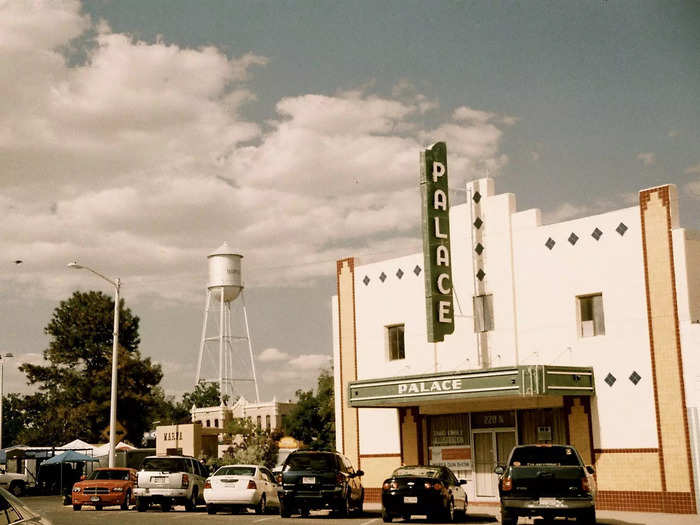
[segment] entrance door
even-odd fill
[[[497,465],[505,465],[509,454],[516,443],[515,431],[508,431],[480,431],[474,433],[475,459],[475,470],[476,492],[477,496],[486,497],[496,497],[498,494],[497,489],[498,477],[493,471]]]

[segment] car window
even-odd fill
[[[95,470],[88,476],[87,480],[129,480],[129,471],[123,470]]]
[[[427,477],[434,478],[439,476],[439,470],[436,466],[435,468],[415,466],[411,466],[407,467],[402,467],[398,468],[393,472],[393,476],[398,477],[406,476]]]
[[[293,454],[288,457],[285,464],[284,471],[332,471],[336,470],[337,466],[335,455],[331,454],[316,453],[312,454]]]
[[[353,467],[352,464],[348,458],[344,457],[343,456],[343,460],[344,462],[348,473],[352,474],[355,472]]]
[[[13,523],[22,519],[22,515],[0,494],[0,525],[3,525]]]
[[[236,476],[254,476],[255,472],[255,467],[229,466],[224,466],[215,472],[214,476],[227,476],[231,475]]]
[[[259,470],[261,478],[265,481],[270,482],[272,481],[269,475],[263,470]]]
[[[511,458],[511,466],[581,466],[581,463],[575,450],[571,447],[528,447],[515,448]]]
[[[188,467],[186,463],[188,463],[185,458],[154,457],[144,459],[141,469],[148,471],[156,471],[173,473],[174,472],[189,472]]]

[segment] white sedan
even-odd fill
[[[209,514],[215,514],[219,509],[228,508],[234,511],[251,508],[258,514],[264,514],[272,507],[279,508],[279,501],[277,493],[277,486],[270,470],[262,466],[250,465],[227,465],[220,468],[205,481],[203,494]]]

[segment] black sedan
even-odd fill
[[[467,509],[467,497],[463,487],[465,480],[458,480],[449,468],[440,466],[405,466],[397,469],[393,472],[391,477],[384,481],[382,489],[382,517],[384,522],[391,522],[394,517],[403,517],[406,521],[413,515],[427,515],[431,521],[438,518],[448,521],[454,521],[456,511],[464,516]]]

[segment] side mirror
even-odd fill
[[[590,474],[592,475],[595,474],[595,471],[593,467],[589,465],[587,466],[586,467],[586,471]]]
[[[360,477],[364,476],[364,472],[363,470],[359,470],[356,472],[356,476]]]
[[[467,480],[463,479],[460,479],[459,481],[459,485],[465,485],[467,484]]]
[[[494,472],[495,473],[499,475],[503,475],[505,471],[505,469],[503,466],[499,465],[495,467]]]

